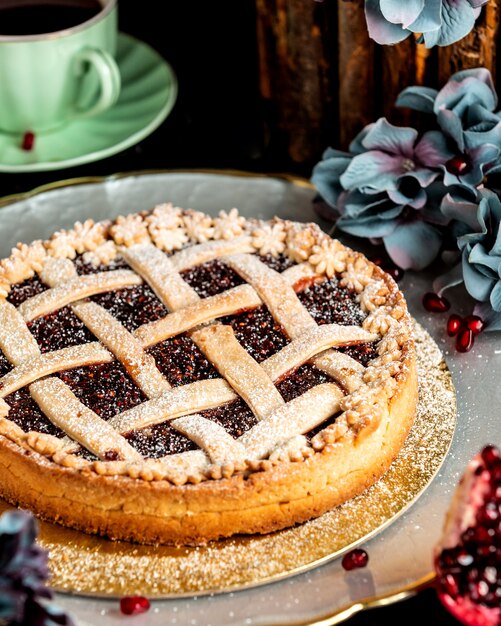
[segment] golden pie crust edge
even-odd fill
[[[360,493],[382,476],[398,453],[414,420],[417,400],[417,381],[414,343],[410,335],[400,347],[400,369],[394,378],[397,384],[382,415],[361,429],[355,437],[339,438],[331,443],[327,437],[314,454],[297,461],[288,461],[262,466],[258,470],[194,484],[177,485],[165,480],[150,481],[119,474],[111,476],[101,475],[89,466],[79,469],[52,462],[49,457],[38,453],[24,440],[0,435],[0,461],[3,496],[11,503],[36,511],[40,517],[91,533],[97,533],[116,539],[150,543],[202,544],[210,540],[241,533],[265,533],[281,529],[317,516]],[[410,321],[404,298],[391,278],[359,254],[346,248],[356,258],[372,266],[372,278],[384,282],[394,307],[405,308],[400,320],[410,328]]]
[[[414,420],[417,401],[417,377],[414,350],[408,350],[406,374],[376,430],[358,440],[330,444],[321,451],[301,462],[286,462],[248,476],[236,475],[230,478],[178,486],[165,481],[148,482],[123,476],[110,477],[59,466],[35,452],[28,450],[21,451],[18,445],[0,436],[0,464],[3,476],[2,487],[5,499],[23,508],[37,511],[42,518],[90,533],[96,533],[110,538],[152,544],[157,543],[198,544],[239,533],[266,533],[282,529],[318,516],[339,504],[357,495],[373,484],[385,473],[400,450]]]

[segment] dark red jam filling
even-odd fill
[[[168,312],[166,308],[148,285],[143,284],[136,286],[130,287],[115,291],[96,295],[90,298],[95,302],[110,312],[112,316],[122,323],[129,332],[132,332],[140,326],[149,322],[155,321],[166,316]]]
[[[129,376],[122,365],[116,362],[72,369],[61,372],[58,375],[71,389],[80,401],[103,419],[106,420],[135,406],[146,401],[146,397]]]
[[[182,277],[196,292],[202,298],[206,298],[228,290],[244,283],[243,279],[232,269],[219,260],[214,260],[181,272]]]
[[[107,265],[102,264],[97,266],[93,264],[84,261],[83,255],[78,255],[74,261],[74,264],[77,271],[78,275],[86,275],[109,271],[113,271],[119,269],[130,269],[130,268],[124,259],[120,257],[115,258]]]
[[[201,298],[209,297],[228,290],[245,282],[234,270],[229,267],[221,260],[214,260],[181,272],[181,277],[194,289]],[[270,255],[260,256],[261,261],[276,271],[281,272],[294,264],[289,258],[282,255],[275,257]]]
[[[186,333],[183,334],[173,337],[151,347],[148,351],[155,359],[158,368],[172,386],[176,386],[188,384],[200,380],[220,377],[217,371],[205,357],[195,343],[190,339]]]
[[[238,314],[221,318],[221,323],[232,326],[236,337],[239,342],[245,349],[256,361],[261,362],[279,351],[289,343],[287,338],[280,325],[276,322],[267,308],[264,306]]]
[[[169,455],[197,449],[199,447],[188,438],[177,431],[171,426],[169,422],[165,422],[149,428],[128,433],[125,437],[128,441],[139,453],[148,458],[159,458]]]
[[[12,366],[10,363],[1,351],[0,352],[0,377],[2,377],[10,371],[12,370]]]
[[[69,347],[96,341],[96,338],[80,319],[73,313],[69,307],[65,307],[44,317],[37,318],[28,324],[29,329],[35,338],[39,346],[42,353],[50,352]]]
[[[30,298],[41,293],[49,288],[38,277],[34,277],[18,284],[13,285],[7,299],[10,303],[17,307],[18,306]]]
[[[31,397],[27,388],[23,388],[7,396],[5,400],[10,407],[8,418],[17,425],[25,432],[34,431],[59,437],[63,437],[65,433],[51,422],[42,412]]]
[[[366,316],[356,300],[354,293],[341,286],[336,278],[319,283],[314,283],[298,294],[300,300],[318,324],[334,324],[360,326]],[[376,356],[375,343],[364,343],[359,345],[339,348],[339,351],[347,354],[365,366]]]

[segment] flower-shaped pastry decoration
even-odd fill
[[[136,214],[132,214],[127,216],[119,216],[114,224],[110,229],[110,233],[117,245],[124,245],[127,247],[144,242],[149,241],[149,237],[147,225],[142,217]]]
[[[447,46],[465,37],[473,28],[483,6],[490,0],[365,0],[365,10],[368,28],[370,37],[380,44],[391,44],[398,43],[414,33],[419,35],[418,41],[423,43],[429,48],[436,46]]]
[[[318,244],[313,246],[311,255],[309,258],[309,262],[319,274],[325,274],[330,278],[336,273],[340,273],[344,271],[346,267],[346,258],[347,254],[344,248],[338,241],[325,238]]]
[[[246,222],[245,218],[239,215],[238,209],[232,208],[228,213],[223,210],[219,212],[219,216],[214,221],[214,237],[217,239],[221,239],[230,240],[243,234]]]
[[[263,223],[258,225],[252,232],[252,244],[261,255],[271,255],[275,257],[284,252],[285,248],[286,233],[284,225],[282,222],[277,222],[272,224]]]
[[[198,243],[204,243],[212,239],[214,235],[213,219],[209,216],[199,211],[188,210],[184,216],[184,225],[189,239]]]

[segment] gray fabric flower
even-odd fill
[[[336,228],[353,235],[383,242],[389,255],[396,264],[404,269],[421,269],[430,264],[439,252],[442,242],[441,226],[447,222],[440,210],[440,202],[446,190],[438,179],[440,175],[440,165],[452,156],[447,147],[445,137],[438,131],[427,132],[420,139],[415,129],[395,127],[383,118],[366,127],[350,145],[350,152],[346,153],[329,148],[324,154],[322,160],[314,167],[311,180],[324,200],[333,210],[333,217],[337,218]]]
[[[365,10],[369,34],[378,44],[392,44],[402,41],[412,33],[419,33],[423,42],[429,48],[436,46],[447,46],[461,39],[471,31],[480,12],[482,7],[489,0],[365,0]]]
[[[446,274],[437,278],[434,283],[434,288],[441,294],[448,289],[463,283],[468,292],[477,303],[474,312],[486,322],[488,330],[501,330],[501,203],[497,194],[487,189],[480,189],[477,201],[470,202],[447,195],[444,199],[442,210],[444,214],[454,221],[457,237],[457,243],[460,253],[460,262]]]
[[[445,186],[458,185],[463,187],[475,196],[477,186],[483,182],[485,175],[491,175],[501,170],[501,115],[495,111],[498,101],[490,72],[483,67],[455,73],[440,91],[425,87],[413,86],[406,89],[399,95],[396,105],[435,115],[439,126],[449,142],[449,148],[455,155],[442,165],[444,173],[444,182]]]

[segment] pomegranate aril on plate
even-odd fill
[[[467,626],[499,626],[501,621],[501,453],[497,447],[490,445],[485,447],[469,464],[457,488],[446,518],[442,537],[434,555],[438,595],[443,603],[457,619]]]
[[[460,331],[456,339],[456,351],[463,353],[470,351],[474,344],[475,335],[470,329],[466,328],[466,329]]]
[[[447,333],[450,337],[457,335],[463,326],[463,319],[459,315],[455,314],[451,314],[448,320],[447,325]]]
[[[355,549],[345,554],[342,560],[342,566],[344,569],[349,571],[354,569],[361,568],[365,567],[368,563],[369,557],[366,551],[362,549]]]
[[[430,312],[435,312],[440,313],[445,312],[450,309],[450,303],[446,298],[442,297],[435,293],[431,292],[428,292],[424,294],[422,302],[425,309]]]
[[[123,614],[128,615],[135,615],[143,613],[148,611],[150,607],[150,602],[146,597],[140,596],[125,596],[120,599],[120,609]]]
[[[485,324],[483,320],[478,316],[474,315],[470,315],[464,318],[464,323],[467,328],[472,331],[474,335],[478,335],[484,330]]]
[[[35,140],[35,136],[33,132],[29,131],[23,135],[21,147],[23,151],[30,151],[33,149]]]

